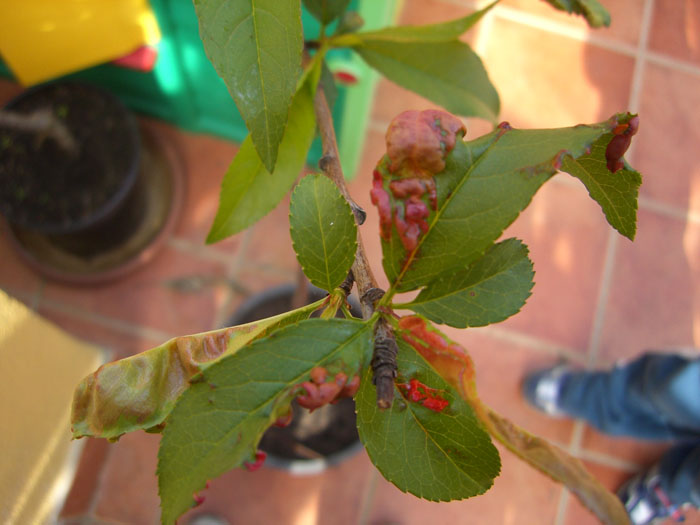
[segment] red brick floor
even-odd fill
[[[477,366],[478,387],[485,401],[526,428],[552,440],[580,457],[611,490],[638,468],[657,459],[667,445],[609,438],[579,423],[547,419],[524,404],[517,386],[524,373],[562,356],[593,368],[631,357],[648,347],[700,346],[700,112],[700,3],[696,0],[606,0],[614,19],[611,28],[592,32],[582,21],[554,11],[539,0],[503,0],[475,33],[465,37],[481,54],[502,98],[502,117],[517,127],[547,127],[597,121],[623,110],[640,111],[642,126],[628,160],[643,173],[637,240],[633,243],[612,233],[580,184],[561,176],[544,188],[508,234],[520,236],[529,245],[537,273],[534,294],[520,314],[498,326],[464,332],[447,330],[470,350]],[[288,238],[287,200],[250,230],[214,246],[202,244],[216,209],[221,178],[236,151],[235,145],[215,138],[183,132],[163,123],[153,123],[161,134],[176,145],[185,162],[189,188],[182,220],[166,246],[148,266],[109,286],[78,289],[45,281],[23,265],[8,242],[5,226],[0,223],[0,286],[74,334],[112,350],[115,357],[136,353],[176,334],[206,330],[221,324],[242,301],[245,294],[295,279],[295,258]],[[492,490],[478,499],[446,504],[430,503],[402,493],[378,474],[364,453],[322,474],[300,478],[268,468],[253,474],[235,470],[213,482],[204,505],[184,518],[209,511],[226,517],[233,523],[406,525],[432,523],[536,524],[584,524],[596,522],[565,490],[503,451],[503,469]],[[155,466],[159,436],[143,433],[125,436],[115,445],[89,441],[62,515],[66,522],[155,524],[159,515]],[[368,198],[372,167],[381,155],[385,125],[399,110],[432,107],[431,103],[386,81],[379,82],[366,139],[365,152],[349,191],[371,214],[362,230],[367,250],[380,284],[385,286],[377,231],[379,226]],[[406,0],[400,21],[426,24],[470,12],[474,4],[466,0]],[[19,91],[16,85],[0,80],[0,103]],[[488,128],[481,121],[467,120],[468,136],[477,136]],[[188,292],[171,285],[182,278],[200,284]],[[687,523],[700,524],[700,514],[694,512]]]

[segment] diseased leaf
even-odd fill
[[[219,207],[207,239],[207,243],[216,242],[247,228],[273,209],[290,189],[303,168],[315,133],[315,120],[313,104],[316,76],[310,73],[295,95],[290,111],[289,120],[280,145],[278,161],[272,174],[267,170],[256,152],[250,136],[245,139],[225,175],[222,184]]]
[[[471,406],[490,434],[499,440],[512,452],[555,480],[564,484],[605,524],[628,524],[629,520],[621,501],[604,487],[587,471],[580,461],[572,457],[565,452],[544,440],[529,434],[510,421],[498,415],[480,401],[475,388],[473,363],[463,348],[440,332],[426,320],[418,316],[400,318],[397,334],[430,363],[437,373],[455,389],[459,396]]]
[[[409,291],[426,285],[443,275],[462,270],[481,256],[529,203],[536,192],[569,159],[584,159],[585,166],[593,162],[606,164],[603,145],[614,136],[613,131],[630,120],[630,114],[620,114],[602,123],[557,129],[516,130],[504,122],[493,132],[470,142],[462,142],[460,129],[453,123],[454,116],[438,111],[430,110],[423,112],[406,112],[393,121],[387,133],[387,153],[375,170],[372,200],[379,208],[384,270],[396,291]],[[623,173],[623,182],[614,186],[618,190],[627,192],[626,197],[615,201],[614,212],[634,221],[636,188],[624,181]]]
[[[233,354],[247,344],[280,328],[307,318],[323,304],[321,300],[307,306],[269,318],[238,326],[172,339],[162,345],[131,357],[103,365],[95,372],[84,379],[77,387],[74,393],[71,422],[74,439],[86,436],[115,439],[125,433],[141,429],[147,430],[162,424],[171,412],[178,398],[190,385],[190,380],[222,357]]]
[[[360,45],[364,42],[373,41],[380,41],[414,43],[429,43],[451,41],[455,40],[481,20],[485,14],[501,0],[496,0],[482,9],[463,17],[442,23],[417,26],[392,26],[379,30],[346,35],[334,38],[329,42],[335,47]]]
[[[302,179],[293,192],[290,207],[290,231],[297,258],[305,274],[314,285],[330,292],[344,281],[354,260],[357,247],[357,228],[351,208],[334,183],[324,175],[308,175]]]
[[[495,122],[500,109],[499,98],[478,55],[466,44],[458,40],[438,42],[400,42],[362,39],[362,43],[352,47],[367,63],[392,81],[428,99],[455,114],[480,117]]]
[[[500,470],[500,459],[498,453],[470,407],[449,384],[444,381],[416,351],[402,340],[398,340],[399,352],[398,357],[399,375],[393,406],[388,410],[377,409],[375,389],[371,382],[371,369],[366,371],[356,399],[358,431],[370,458],[382,475],[401,490],[432,501],[446,501],[462,499],[481,494],[489,489]]]
[[[636,233],[636,218],[638,193],[642,180],[640,173],[623,163],[623,167],[612,173],[607,165],[612,163],[605,157],[609,157],[609,145],[614,138],[621,135],[610,133],[598,139],[591,147],[591,152],[576,159],[568,155],[564,157],[561,166],[562,170],[581,180],[588,190],[589,194],[601,207],[609,224],[615,228],[619,233],[633,241]],[[629,117],[619,118],[623,125],[629,121]]]
[[[395,306],[402,308],[408,308],[436,322],[460,328],[481,326],[502,321],[520,310],[529,296],[533,285],[534,268],[528,256],[528,248],[517,239],[509,239],[491,247],[484,255],[467,268],[453,273],[446,273],[434,280],[410,303]]]
[[[162,510],[162,523],[170,524],[194,504],[193,495],[204,488],[208,480],[253,458],[261,435],[274,421],[289,411],[289,403],[299,392],[301,382],[308,381],[313,367],[324,366],[331,374],[341,371],[349,377],[356,375],[371,356],[372,324],[363,322],[338,319],[310,319],[278,331],[245,347],[235,354],[224,358],[204,371],[202,381],[194,384],[181,396],[165,427],[159,453],[158,476]]]
[[[609,11],[597,0],[545,0],[556,9],[564,11],[570,14],[577,14],[585,17],[590,27],[597,28],[603,26],[608,27],[611,21]]]
[[[277,160],[278,150],[286,125],[291,102],[301,70],[301,57],[303,46],[300,2],[295,0],[193,0],[200,27],[200,35],[207,55],[217,72],[225,82],[250,132],[251,140],[267,171],[273,172]]]
[[[580,461],[554,445],[545,440],[530,434],[507,419],[482,404],[481,409],[477,412],[491,434],[516,455],[554,480],[565,485],[579,500],[587,508],[597,516],[601,523],[609,525],[625,525],[630,523],[629,517],[620,499],[604,487],[594,476],[589,473]]]
[[[327,25],[341,15],[347,8],[351,0],[303,0],[303,3],[307,10],[318,20],[324,24]]]

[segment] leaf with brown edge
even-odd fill
[[[580,461],[545,440],[530,434],[510,421],[497,414],[480,401],[476,391],[473,363],[466,350],[439,331],[427,320],[419,316],[410,316],[399,319],[397,335],[407,342],[430,363],[433,367],[473,408],[479,419],[491,435],[497,439],[513,453],[554,480],[567,486],[588,509],[595,513],[602,522],[608,524],[628,524],[629,519],[624,507],[618,498],[604,487],[588,472]]]
[[[602,523],[612,525],[630,524],[629,517],[620,499],[608,490],[594,477],[587,471],[581,461],[573,457],[561,449],[541,438],[530,434],[507,419],[499,415],[482,403],[475,407],[477,415],[492,436],[496,438],[513,453],[554,480],[563,484],[578,498],[581,503],[597,516]]]
[[[141,429],[158,431],[172,410],[179,396],[196,380],[196,376],[223,357],[234,353],[249,343],[283,327],[307,318],[323,304],[323,299],[305,307],[255,322],[193,335],[174,338],[157,347],[133,356],[101,366],[97,371],[83,379],[74,392],[71,421],[74,438],[89,436],[114,440],[125,433]]]

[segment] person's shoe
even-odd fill
[[[535,408],[553,417],[562,417],[566,415],[559,403],[562,386],[565,382],[572,371],[568,365],[562,364],[548,368],[536,371],[531,373],[524,378],[522,385],[522,393],[526,400]]]
[[[683,522],[684,518],[680,508],[672,504],[669,498],[660,485],[660,477],[656,466],[647,471],[636,475],[626,482],[618,489],[617,494],[624,504],[633,525],[657,525],[670,518],[677,522]]]

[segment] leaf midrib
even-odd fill
[[[253,28],[255,38],[256,58],[258,64],[260,85],[262,94],[261,96],[264,110],[263,113],[263,118],[265,130],[265,142],[268,154],[271,147],[269,132],[270,127],[269,118],[270,117],[265,88],[265,84],[261,60],[261,52],[257,16],[256,0],[251,0]]]
[[[390,289],[386,295],[391,298],[400,284],[403,278],[413,262],[417,254],[425,241],[431,234],[435,225],[451,202],[459,192],[462,186],[470,179],[473,172],[483,161],[500,140],[502,135],[495,138],[495,139],[475,161],[473,158],[471,149],[468,150],[468,154],[470,166],[462,178],[445,200],[443,206],[438,209],[425,235],[419,238],[418,244],[411,254],[407,258],[402,268],[394,283],[390,284]]]
[[[435,439],[418,418],[412,405],[412,401],[408,400],[400,390],[394,389],[399,391],[406,404],[409,408],[411,415],[416,423],[433,444],[444,456],[448,458],[453,467],[483,491],[489,487],[484,487],[480,482],[473,478],[463,470]]]
[[[396,306],[421,305],[426,303],[438,301],[457,295],[464,293],[464,291],[482,284],[511,271],[514,267],[523,262],[523,260],[518,260],[513,264],[509,265],[502,270],[492,274],[485,278],[481,279],[466,287],[422,300],[418,301],[420,296],[411,302],[399,305],[393,305]],[[430,282],[431,285],[438,280]]]
[[[255,415],[276,399],[280,392],[299,381],[303,377],[308,374],[308,371],[297,376],[292,380],[286,383],[287,386],[281,389],[273,396],[263,401],[255,408],[247,412],[248,416],[242,419],[239,423],[234,426],[219,440],[217,440],[217,447],[228,438],[248,419]],[[367,324],[334,350],[323,358],[324,361],[330,359],[339,353],[358,337],[360,337],[371,324]],[[215,450],[213,449],[203,457],[199,464],[208,464],[209,458],[214,454]],[[310,370],[317,365],[313,365],[308,369]],[[224,389],[228,387],[223,386],[219,388]]]

